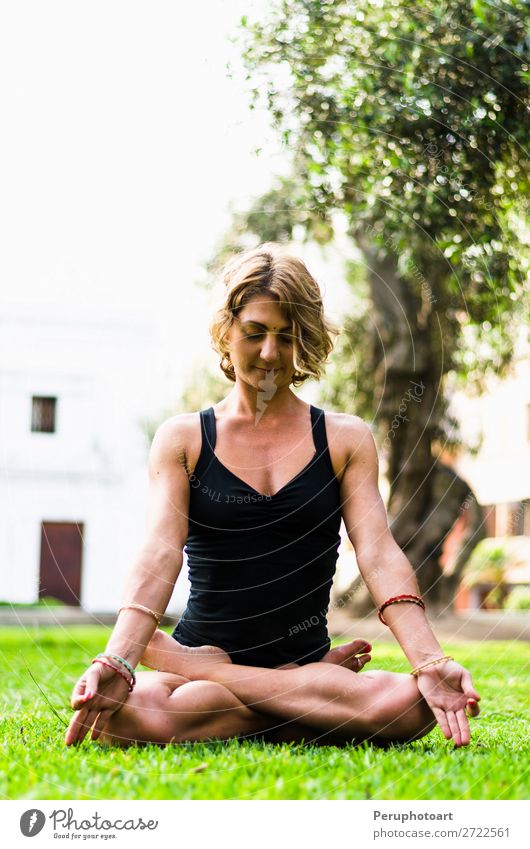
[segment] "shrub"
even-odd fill
[[[506,610],[525,611],[530,610],[530,587],[526,586],[520,586],[512,590],[506,600],[504,606]]]

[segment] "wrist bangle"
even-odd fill
[[[430,661],[422,665],[417,667],[411,671],[411,675],[415,676],[421,671],[437,664],[444,662],[448,660],[454,660],[453,656],[443,656],[443,657]]]
[[[114,654],[111,654],[107,652],[103,652],[96,655],[96,659],[101,657],[105,657],[114,659],[126,668],[131,675],[135,683],[136,681],[136,676],[134,668],[124,659]]]
[[[129,687],[129,692],[132,692],[134,688],[134,684],[132,679],[127,678],[125,674],[118,668],[111,664],[107,663],[100,658],[95,658],[91,663],[98,663],[111,669],[117,673],[121,677],[125,680]]]
[[[402,594],[388,599],[378,608],[378,616],[383,625],[389,625],[384,619],[382,615],[383,611],[389,606],[396,603],[410,602],[419,605],[425,611],[425,604],[421,598],[413,594]]]
[[[136,609],[141,611],[147,613],[153,617],[158,625],[160,625],[161,616],[149,608],[143,605],[136,603],[127,603],[119,608],[118,615],[122,610],[131,608],[132,609]]]

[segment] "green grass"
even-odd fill
[[[5,607],[11,609],[28,608],[32,609],[34,608],[63,607],[67,606],[60,600],[52,596],[46,596],[39,599],[38,601],[29,603],[19,603],[0,600],[0,607]]]
[[[511,642],[444,644],[444,648],[472,671],[474,682],[482,697],[480,718],[472,721],[472,741],[470,747],[455,750],[437,728],[422,740],[381,749],[368,743],[344,748],[229,741],[161,747],[155,746],[106,749],[86,739],[80,747],[64,747],[64,727],[48,706],[26,670],[25,660],[53,706],[67,723],[72,713],[68,705],[72,686],[95,653],[103,649],[109,630],[96,626],[70,626],[66,628],[0,628],[1,717],[0,798],[9,799],[407,799],[528,799],[529,728],[526,687],[530,650],[526,644]],[[409,666],[398,648],[384,644],[374,646],[372,665],[376,667],[408,672]]]

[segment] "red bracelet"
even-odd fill
[[[120,670],[114,666],[104,661],[99,658],[95,658],[91,663],[99,663],[113,670],[128,683],[129,688],[129,692],[132,692],[134,688],[134,684],[132,683],[132,679],[127,678],[125,674]]]
[[[425,604],[421,598],[412,594],[402,594],[388,599],[379,607],[378,616],[383,625],[388,625],[382,615],[385,608],[390,605],[395,603],[408,602],[414,603],[420,606],[425,610]]]

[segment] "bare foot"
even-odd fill
[[[229,656],[221,647],[211,646],[187,647],[179,643],[175,639],[165,632],[157,629],[145,650],[141,663],[149,668],[164,672],[173,672],[184,676],[192,680],[206,674],[207,668],[213,664],[224,663],[232,663]],[[372,646],[364,639],[356,639],[346,644],[333,648],[324,655],[321,662],[333,663],[342,666],[358,673],[371,659],[369,652]],[[297,667],[297,664],[286,664],[283,668]]]
[[[345,667],[355,672],[359,672],[371,659],[371,655],[367,653],[371,650],[371,646],[365,639],[355,639],[348,643],[335,647],[326,653],[321,660],[321,662],[334,663]]]
[[[165,632],[157,629],[148,645],[140,662],[145,666],[158,671],[177,673],[192,680],[205,676],[208,668],[219,663],[231,663],[230,657],[223,649],[213,646],[188,647],[181,644]]]

